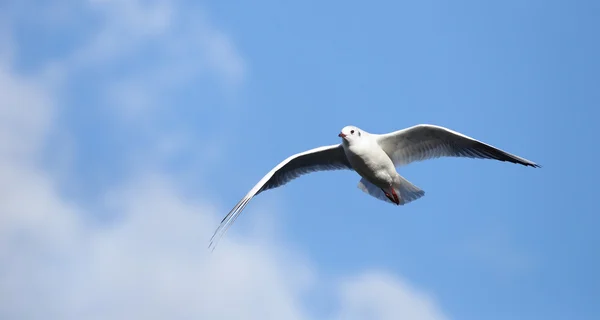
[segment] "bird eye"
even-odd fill
[[[351,130],[351,134],[354,134],[354,130]]]

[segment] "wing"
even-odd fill
[[[215,248],[218,241],[237,218],[252,198],[264,191],[282,186],[292,180],[300,176],[311,172],[320,171],[332,170],[353,169],[347,159],[341,144],[337,145],[325,146],[316,148],[300,153],[291,156],[281,162],[268,173],[245,195],[223,219],[213,235],[211,239],[209,247]]]
[[[405,129],[385,134],[376,135],[377,142],[392,160],[395,166],[399,166],[406,165],[413,162],[442,157],[462,157],[486,159],[493,159],[501,161],[506,161],[527,166],[540,167],[538,164],[499,149],[452,130],[442,127],[433,125],[421,124]]]

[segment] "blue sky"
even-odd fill
[[[600,5],[592,1],[453,1],[376,2],[306,1],[284,4],[277,1],[224,2],[96,0],[72,4],[62,2],[16,1],[0,3],[0,120],[2,124],[0,156],[2,171],[0,217],[0,315],[7,319],[38,318],[67,319],[152,317],[175,318],[330,319],[597,319],[600,315],[595,297],[600,296],[598,218],[594,193],[599,176],[595,169],[600,67],[597,35]],[[465,159],[437,159],[400,168],[400,173],[427,193],[425,197],[400,208],[365,195],[357,188],[358,174],[343,171],[312,174],[255,197],[212,256],[205,248],[220,219],[273,166],[295,152],[339,142],[338,131],[350,123],[377,134],[422,123],[443,125],[543,165],[539,170],[500,162]]]

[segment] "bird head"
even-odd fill
[[[351,143],[358,141],[361,138],[362,134],[360,129],[354,126],[345,126],[337,136],[341,137],[344,142]]]

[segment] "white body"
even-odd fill
[[[397,181],[399,176],[393,163],[389,156],[383,150],[376,141],[370,134],[363,132],[361,137],[358,141],[350,143],[349,140],[344,139],[342,143],[346,157],[354,170],[361,176],[378,187],[387,190]]]

